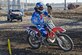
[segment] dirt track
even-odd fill
[[[27,17],[23,19],[23,22],[17,21],[19,22],[14,22],[10,23],[12,22],[7,22],[5,18],[7,17],[1,17],[0,20],[0,31],[1,29],[0,34],[0,54],[3,55],[8,55],[7,45],[6,42],[7,44],[7,39],[10,38],[11,40],[12,49],[13,55],[82,55],[82,34],[81,36],[82,30],[82,23],[81,19],[65,19],[57,18],[53,19],[53,20],[56,25],[57,26],[61,26],[67,30],[66,34],[68,34],[73,40],[75,45],[73,50],[68,52],[65,52],[63,51],[58,47],[57,46],[49,48],[45,47],[41,47],[40,49],[35,50],[31,49],[29,45],[28,45],[26,40],[25,40],[27,36],[26,32],[23,31],[25,30],[24,26],[31,25],[29,18],[31,17]]]

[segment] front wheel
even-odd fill
[[[36,37],[34,32],[32,30],[29,35],[27,40],[28,40],[29,45],[34,49],[38,49],[41,45],[41,43],[39,41],[38,37]]]
[[[57,40],[59,47],[65,51],[69,51],[73,49],[74,44],[72,40],[69,36],[65,34],[62,34],[58,36],[57,39]]]

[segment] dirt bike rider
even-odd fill
[[[36,5],[34,9],[35,9],[34,13],[32,15],[31,21],[37,28],[41,33],[42,36],[45,37],[48,35],[47,31],[45,29],[45,23],[43,17],[44,16],[48,16],[46,17],[51,18],[47,11],[44,10],[43,5],[41,2],[37,2],[39,3],[36,3]]]

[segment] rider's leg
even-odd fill
[[[39,26],[36,27],[40,30],[42,36],[45,37],[49,34],[48,33],[45,29],[45,28],[39,25]]]
[[[37,26],[37,27],[40,31],[42,36],[41,36],[40,40],[42,43],[43,44],[46,46],[47,46],[49,45],[45,42],[47,41],[45,40],[48,35],[48,33],[45,28],[41,26]]]

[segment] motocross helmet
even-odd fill
[[[36,7],[37,11],[42,12],[44,8],[43,7],[43,3],[39,2],[37,4],[36,2]]]

